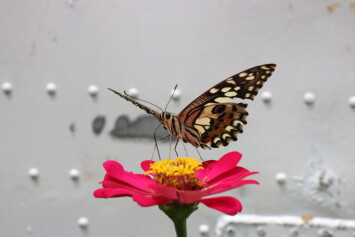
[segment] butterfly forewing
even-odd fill
[[[270,77],[276,66],[275,64],[267,64],[251,68],[226,79],[208,90],[192,102],[179,113],[178,117],[186,128],[193,129],[198,132],[200,141],[200,146],[204,148],[211,146],[212,147],[227,146],[229,142],[237,140],[237,135],[243,132],[243,128],[242,124],[246,124],[246,118],[248,114],[245,109],[248,105],[241,103],[237,104],[229,103],[233,98],[248,99],[253,100],[264,83]]]
[[[193,101],[180,112],[179,116],[181,117],[188,116],[190,111],[199,107],[206,105],[211,105],[219,103],[225,103],[229,102],[234,98],[249,99],[253,100],[257,94],[259,89],[263,86],[264,82],[270,77],[276,66],[275,64],[266,64],[251,68],[228,78],[221,82],[216,85],[205,92]]]

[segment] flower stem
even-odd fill
[[[198,203],[187,204],[173,203],[174,204],[170,204],[160,205],[159,207],[173,222],[175,227],[176,235],[178,237],[187,237],[187,233],[186,222],[187,218],[196,210],[197,210]]]
[[[187,237],[186,218],[185,220],[173,220],[175,228],[176,234],[177,237]]]

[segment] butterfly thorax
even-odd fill
[[[178,137],[179,134],[181,134],[181,125],[178,118],[176,114],[173,114],[169,112],[162,112],[161,115],[162,123],[163,127],[169,131],[170,135],[174,137]]]
[[[201,146],[201,141],[200,141],[198,132],[195,130],[185,126],[184,125],[178,116],[178,115],[167,112],[163,112],[161,115],[162,123],[163,127],[168,130],[170,135],[178,139],[182,139],[184,142],[188,142],[187,141],[196,147]]]

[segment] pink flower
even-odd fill
[[[108,198],[129,196],[140,205],[146,207],[155,205],[174,204],[185,204],[202,203],[209,207],[230,215],[234,215],[242,210],[242,206],[239,200],[230,196],[206,197],[233,189],[248,184],[259,184],[254,180],[244,180],[244,178],[258,172],[250,172],[244,168],[237,166],[242,156],[239,152],[230,152],[222,157],[218,160],[211,160],[200,163],[196,159],[188,158],[178,158],[176,161],[171,159],[157,162],[147,160],[142,162],[141,165],[146,174],[136,174],[125,171],[122,165],[115,161],[106,161],[103,166],[107,172],[102,183],[103,188],[99,189],[94,192],[94,196],[98,198]]]

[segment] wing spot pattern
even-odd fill
[[[229,78],[228,80],[227,78],[227,83],[231,84],[236,85],[236,82],[232,79],[234,78]]]
[[[249,76],[245,79],[248,80],[254,80],[256,78],[253,76]]]
[[[225,96],[229,97],[233,97],[237,95],[237,92],[232,92],[234,91],[225,93]]]
[[[237,75],[240,77],[244,77],[248,75],[246,72],[243,72]]]
[[[220,103],[226,103],[232,100],[231,98],[225,97],[219,97],[215,99],[215,102]]]
[[[226,139],[227,138],[231,136],[227,133],[223,133],[222,137],[225,141]]]
[[[220,105],[218,105],[213,108],[211,112],[214,114],[218,114],[223,112],[224,111],[226,106],[222,104]]]
[[[196,124],[201,125],[210,125],[210,119],[206,117],[201,117],[203,118],[199,118],[196,120]]]
[[[212,88],[212,90],[211,88],[209,92],[213,94],[217,93],[217,92],[220,90],[216,88]]]
[[[225,92],[229,92],[227,91],[231,90],[231,87],[225,87],[220,91]]]

